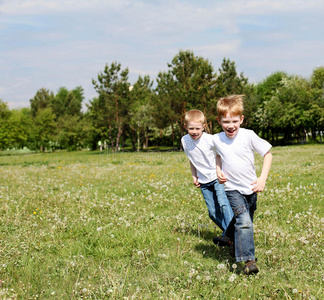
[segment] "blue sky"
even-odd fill
[[[71,89],[81,85],[84,89],[85,102],[96,96],[92,82],[106,65],[116,61],[121,63],[123,69],[129,68],[129,82],[134,83],[140,75],[149,75],[154,80],[159,72],[168,70],[167,65],[180,50],[191,50],[197,56],[201,56],[210,61],[216,71],[220,68],[223,58],[228,58],[236,63],[238,72],[243,72],[250,82],[258,83],[274,72],[281,71],[309,78],[314,68],[324,65],[324,0],[203,0],[199,1],[171,0],[8,0],[0,0],[0,99],[8,103],[9,108],[28,107],[31,99],[41,87],[56,93],[61,86]]]

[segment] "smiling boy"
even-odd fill
[[[213,136],[213,143],[217,149],[218,155],[216,159],[217,163],[217,176],[219,183],[224,184],[225,191],[234,213],[234,217],[226,232],[226,236],[230,237],[234,242],[235,257],[237,262],[245,261],[244,273],[248,275],[258,273],[259,270],[256,264],[254,239],[253,234],[253,219],[257,201],[257,193],[263,191],[265,186],[267,177],[271,166],[272,156],[270,152],[271,146],[268,142],[262,139],[251,130],[239,127],[244,121],[243,108],[243,95],[233,95],[219,99],[217,106],[218,115],[217,119],[223,130],[223,132]],[[263,165],[260,177],[256,176],[254,161],[254,151],[263,156]]]
[[[223,232],[222,236],[213,238],[214,243],[221,246],[229,246],[230,242],[229,238],[225,236],[225,232],[233,217],[233,212],[226,196],[223,185],[219,184],[217,180],[216,169],[216,150],[212,142],[212,136],[204,132],[205,126],[205,116],[200,110],[189,110],[185,116],[185,123],[184,125],[188,132],[188,134],[182,137],[181,141],[185,152],[189,159],[193,182],[196,187],[200,188],[207,206],[210,218]]]

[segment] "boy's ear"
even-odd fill
[[[242,124],[244,119],[244,115],[241,116],[240,124]]]
[[[216,117],[216,118],[219,124],[221,125],[221,122],[219,116]]]
[[[184,127],[187,131],[187,125],[188,124],[184,123]]]

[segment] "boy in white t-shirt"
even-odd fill
[[[266,141],[260,138],[254,131],[240,128],[244,118],[243,113],[243,95],[233,95],[219,99],[217,105],[218,121],[224,131],[213,136],[213,143],[217,149],[218,155],[216,159],[217,163],[217,177],[219,182],[224,184],[225,191],[234,213],[234,217],[231,223],[227,228],[226,235],[233,239],[234,244],[236,262],[245,261],[244,274],[257,274],[259,270],[256,264],[254,239],[253,234],[253,217],[256,209],[257,193],[263,191],[271,165],[272,157],[270,150],[272,146]],[[263,165],[260,177],[256,176],[254,161],[254,151],[264,157],[263,161]]]
[[[226,196],[223,185],[218,183],[216,172],[216,150],[212,142],[212,136],[202,131],[205,129],[205,116],[200,110],[189,110],[185,116],[185,123],[184,125],[188,132],[181,140],[184,150],[190,161],[193,183],[198,188],[200,188],[207,206],[210,218],[223,232],[222,236],[216,237],[213,238],[214,243],[220,246],[229,246],[231,241],[228,237],[225,236],[225,232],[233,217],[233,212]]]

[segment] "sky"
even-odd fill
[[[150,0],[0,0],[0,99],[8,104],[10,109],[26,107],[30,107],[30,101],[39,89],[44,88],[56,94],[60,86],[71,90],[81,85],[84,90],[85,103],[97,96],[92,82],[104,68],[114,62],[120,63],[123,70],[129,68],[129,81],[132,85],[140,76],[149,75],[154,82],[159,72],[168,71],[168,65],[180,50],[189,50],[193,53],[210,61],[216,73],[220,68],[224,58],[234,61],[238,73],[244,73],[251,83],[261,82],[274,72],[283,71],[289,74],[309,78],[316,67],[324,66],[324,0],[318,0]]]

